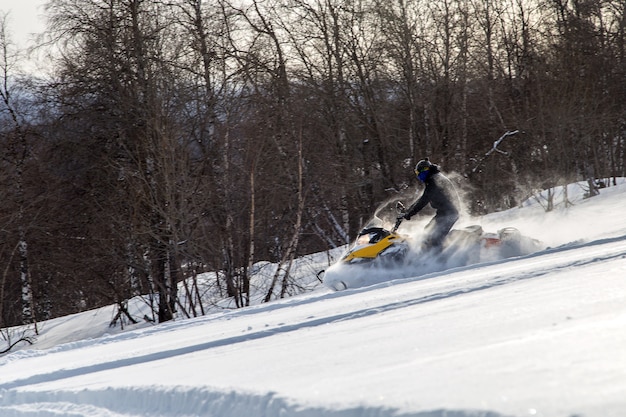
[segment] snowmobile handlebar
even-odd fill
[[[398,214],[398,216],[395,224],[392,230],[392,233],[395,233],[404,219],[404,214],[406,213],[406,209],[404,205],[401,201],[397,201],[396,206],[396,210]]]
[[[401,215],[399,216],[398,216],[395,224],[391,231],[393,233],[395,233],[404,219],[404,217],[405,216]]]

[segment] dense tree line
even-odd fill
[[[512,207],[533,190],[590,177],[626,176],[626,4],[618,0],[214,0],[49,0],[45,11],[50,25],[41,49],[50,52],[50,74],[18,76],[7,26],[2,25],[0,135],[3,152],[0,162],[0,266],[0,327],[43,319],[115,302],[123,313],[126,299],[138,294],[153,294],[154,320],[167,321],[177,312],[187,315],[203,314],[202,295],[192,279],[185,282],[187,304],[181,306],[177,283],[206,271],[216,271],[214,287],[243,307],[249,303],[250,271],[260,259],[280,263],[266,294],[265,301],[299,291],[290,278],[294,257],[346,243],[381,204],[391,199],[411,198],[415,188],[412,166],[425,155],[457,175],[469,212],[480,213]],[[506,132],[514,132],[496,148],[492,144]]]

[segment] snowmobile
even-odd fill
[[[415,242],[411,236],[396,232],[404,219],[403,215],[399,215],[392,229],[388,230],[383,227],[369,225],[360,231],[354,242],[336,263],[327,270],[318,272],[318,278],[327,286],[335,290],[340,290],[365,284],[353,285],[354,277],[370,275],[390,276],[392,270],[401,271],[406,275],[412,276],[444,269],[451,267],[468,265],[486,260],[493,260],[529,254],[545,248],[540,241],[523,236],[516,228],[508,227],[499,230],[495,233],[486,233],[479,224],[451,230],[447,237],[442,251],[433,253],[428,246],[420,242]],[[397,209],[399,214],[404,214],[404,206],[398,202]]]

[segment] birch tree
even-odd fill
[[[17,226],[17,254],[19,265],[19,277],[22,289],[21,293],[22,307],[22,322],[27,324],[35,322],[34,302],[31,277],[29,269],[28,239],[27,235],[29,219],[27,218],[24,185],[24,174],[26,162],[31,156],[31,151],[27,136],[27,125],[16,106],[17,88],[17,74],[13,73],[17,65],[17,54],[14,50],[8,34],[6,15],[0,15],[0,96],[4,108],[0,108],[5,116],[5,126],[2,132],[5,150],[3,154],[3,159],[10,167],[12,178],[13,194],[17,210],[15,222]]]

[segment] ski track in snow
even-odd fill
[[[98,348],[111,343],[124,343],[140,337],[146,338],[145,348],[135,349],[98,362],[47,370],[31,369],[28,376],[6,380],[0,372],[0,415],[4,417],[53,416],[129,417],[136,416],[284,416],[307,417],[319,416],[338,417],[499,417],[503,415],[488,411],[438,410],[401,415],[397,409],[366,407],[339,409],[325,409],[300,405],[273,393],[264,395],[242,392],[223,392],[218,389],[190,387],[169,388],[160,386],[148,387],[70,390],[47,390],[44,384],[84,375],[143,364],[192,353],[264,338],[341,321],[347,321],[497,287],[520,281],[539,278],[548,273],[591,264],[626,258],[626,235],[585,243],[577,243],[549,249],[528,256],[463,267],[434,273],[416,278],[401,279],[368,287],[337,292],[322,291],[278,302],[135,331],[100,339],[70,343],[45,351],[27,350],[0,359],[0,366],[8,366],[18,359],[36,359],[42,355],[69,355],[76,349]],[[176,333],[212,322],[249,317],[259,318],[260,313],[284,308],[294,309],[293,321],[286,323],[266,324],[261,330],[238,329],[219,337],[204,334],[204,342],[185,345],[171,343],[176,348],[151,350],[149,336],[171,331],[171,338],[176,340]],[[359,301],[358,294],[388,287],[401,288],[405,296],[398,301],[396,291],[388,297],[382,290],[380,298],[370,299],[366,307]],[[333,303],[326,316],[313,317],[307,314],[306,306],[322,299]],[[411,285],[418,280],[427,285]]]

